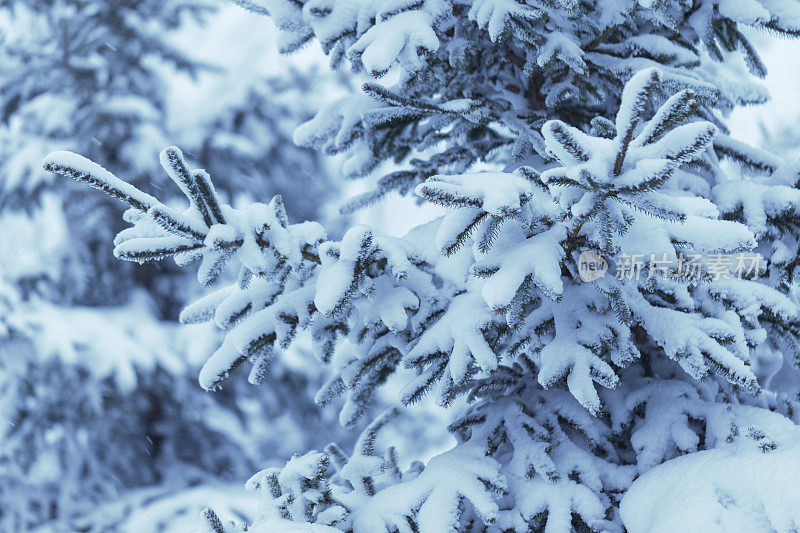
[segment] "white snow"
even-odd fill
[[[702,451],[676,458],[652,469],[634,482],[623,498],[620,510],[623,522],[630,533],[670,533],[678,531],[690,533],[727,533],[788,532],[796,530],[800,521],[800,508],[796,505],[800,494],[800,441],[794,429],[776,449],[765,453],[753,446]]]

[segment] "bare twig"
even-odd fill
[[[608,26],[602,33],[585,47],[585,51],[592,51],[604,41],[610,34],[613,30],[615,26]]]

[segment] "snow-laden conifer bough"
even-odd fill
[[[609,2],[401,1],[373,2],[313,0],[304,3],[274,0],[265,5],[284,33],[282,44],[288,52],[316,36],[333,59],[379,77],[397,63],[407,71],[394,90],[367,83],[365,93],[330,105],[296,131],[295,140],[332,152],[349,150],[345,171],[363,175],[390,157],[407,166],[380,179],[377,188],[349,206],[368,205],[394,189],[445,207],[446,214],[398,238],[380,237],[361,224],[333,242],[317,222],[291,224],[280,197],[236,210],[220,201],[206,172],[189,168],[177,147],[162,152],[161,165],[189,200],[185,211],[173,209],[78,155],[58,151],[45,158],[45,168],[93,186],[127,203],[129,227],[116,236],[114,253],[123,260],[148,261],[173,257],[181,266],[199,260],[198,281],[209,286],[229,262],[240,270],[237,283],[213,292],[182,311],[184,323],[212,320],[227,334],[201,371],[200,385],[213,390],[235,369],[249,361],[251,383],[267,380],[269,367],[301,329],[310,330],[319,360],[336,372],[315,398],[323,406],[342,396],[341,423],[354,427],[380,387],[401,367],[417,370],[399,398],[407,405],[432,392],[444,407],[465,396],[470,405],[450,426],[458,444],[428,461],[401,468],[401,449],[377,447],[378,432],[398,413],[393,409],[369,423],[351,452],[334,445],[293,457],[283,468],[260,471],[247,484],[264,498],[260,516],[253,526],[223,522],[211,509],[204,513],[205,528],[212,532],[304,530],[379,531],[644,531],[664,527],[644,519],[660,473],[674,481],[678,455],[710,452],[722,469],[725,457],[759,457],[749,465],[779,460],[797,446],[799,314],[794,281],[800,225],[799,167],[729,138],[719,112],[766,98],[732,63],[731,52],[742,51],[752,74],[764,75],[763,65],[737,24],[752,25],[791,35],[800,34],[800,6],[790,1]],[[607,258],[638,255],[666,258],[676,268],[682,255],[762,253],[765,262],[753,277],[719,277],[705,266],[690,280],[674,268],[659,273],[646,264],[643,275],[580,280],[575,259],[586,250]],[[726,512],[743,513],[763,530],[793,531],[800,522],[800,504],[773,505],[770,483],[753,483],[743,492],[725,472],[707,479],[721,484],[702,493],[724,525]],[[742,175],[727,175],[719,166],[721,156],[741,163]],[[505,169],[477,173],[471,165],[481,159]],[[633,498],[619,506],[629,488]]]

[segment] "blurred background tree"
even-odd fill
[[[280,78],[261,66],[252,68],[248,79],[222,94],[206,88],[226,84],[231,65],[193,57],[191,42],[230,13],[212,1],[116,0],[7,0],[0,2],[0,227],[2,311],[0,338],[0,531],[22,531],[52,521],[73,524],[100,502],[119,499],[133,489],[169,488],[169,492],[212,481],[240,483],[258,466],[285,458],[292,449],[325,445],[339,431],[335,418],[315,409],[309,396],[326,377],[281,364],[273,368],[275,386],[268,391],[237,383],[223,393],[209,396],[196,385],[197,368],[216,344],[214,328],[177,329],[174,320],[196,285],[173,265],[132,265],[115,260],[108,245],[122,225],[118,204],[53,180],[53,176],[41,170],[40,159],[55,147],[73,149],[122,172],[134,182],[158,189],[167,179],[158,167],[157,154],[166,143],[182,142],[193,161],[215,175],[220,194],[246,199],[303,190],[304,200],[288,206],[295,217],[320,218],[318,198],[336,196],[333,167],[313,151],[294,146],[291,133],[295,125],[313,116],[307,78],[320,73],[297,69]],[[184,97],[195,95],[189,129]],[[116,227],[99,221],[119,220]]]

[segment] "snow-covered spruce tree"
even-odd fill
[[[294,458],[281,470],[261,472],[249,484],[265,494],[261,524],[267,532],[288,519],[348,531],[544,530],[620,530],[619,501],[635,477],[679,455],[706,449],[779,448],[797,420],[797,310],[792,285],[797,249],[797,168],[727,137],[721,116],[734,106],[767,98],[740,68],[742,54],[752,73],[763,75],[763,66],[739,26],[748,25],[794,35],[800,28],[800,8],[793,2],[703,2],[685,3],[436,1],[371,3],[274,1],[268,5],[289,51],[316,36],[335,60],[380,76],[398,61],[405,71],[395,88],[365,85],[366,95],[352,96],[326,108],[297,132],[296,139],[329,152],[351,150],[346,170],[357,176],[390,159],[405,167],[380,179],[377,188],[351,205],[365,205],[394,189],[445,206],[447,215],[415,229],[402,239],[375,236],[366,226],[353,227],[340,242],[329,242],[318,223],[289,224],[281,198],[237,210],[220,202],[206,173],[188,168],[177,148],[162,153],[162,164],[190,200],[181,213],[73,153],[52,153],[44,167],[97,187],[129,204],[126,219],[134,225],[117,236],[115,252],[119,258],[143,261],[173,257],[181,264],[200,259],[199,281],[210,284],[227,261],[238,261],[242,270],[236,285],[218,290],[184,310],[183,321],[213,320],[227,332],[224,343],[203,367],[202,386],[216,389],[233,369],[251,360],[250,380],[257,382],[302,327],[312,332],[318,357],[338,372],[316,396],[321,405],[345,396],[340,419],[352,426],[369,408],[376,389],[402,365],[420,370],[401,398],[407,404],[434,390],[442,406],[466,395],[472,405],[451,425],[459,444],[428,462],[400,470],[397,451],[376,449],[376,433],[392,413],[371,423],[351,453],[335,446]],[[748,250],[762,253],[766,261],[754,279],[727,278],[702,261],[696,278],[685,277],[680,258],[694,254],[719,257]],[[575,260],[584,251],[606,258],[654,255],[674,268],[645,264],[641,275],[581,280]],[[800,521],[797,508],[763,502],[764,524],[781,531]],[[211,532],[238,530],[208,511],[205,519]],[[720,168],[720,157],[740,163],[741,175]],[[499,168],[495,173],[470,171],[478,160]]]
[[[405,194],[433,174],[461,172],[477,161],[487,161],[507,170],[523,163],[539,166],[549,159],[540,129],[546,120],[558,118],[584,131],[614,117],[623,85],[639,69],[658,66],[666,73],[665,83],[689,83],[701,97],[697,113],[722,129],[714,143],[724,156],[748,163],[749,153],[725,135],[726,131],[714,109],[726,112],[738,105],[763,103],[769,95],[743,71],[762,78],[766,70],[743,30],[747,26],[795,37],[800,30],[800,9],[792,0],[736,2],[732,0],[658,1],[426,0],[420,3],[397,0],[375,3],[343,0],[263,1],[283,35],[279,43],[287,53],[316,37],[336,68],[347,62],[354,71],[379,78],[399,63],[400,79],[390,87],[367,82],[363,93],[347,96],[321,109],[316,118],[296,131],[296,141],[332,153],[347,151],[346,175],[363,176],[385,161],[405,161],[402,169],[379,178],[373,190],[356,199],[348,207],[366,206],[394,190]]]
[[[695,117],[698,96],[688,87],[671,95],[658,70],[642,70],[626,85],[615,120],[604,122],[602,133],[586,133],[555,119],[541,129],[552,162],[543,173],[525,165],[513,172],[486,172],[433,176],[415,189],[421,197],[447,207],[447,214],[399,239],[374,236],[366,226],[352,227],[340,242],[329,242],[317,223],[289,224],[280,197],[239,211],[219,202],[206,172],[190,170],[175,147],[162,152],[162,165],[190,200],[185,212],[172,209],[80,156],[59,151],[46,158],[45,168],[96,187],[129,204],[126,219],[134,225],[116,237],[115,255],[138,262],[172,257],[183,264],[199,259],[198,280],[209,285],[229,260],[240,261],[239,282],[210,294],[182,311],[182,321],[212,320],[228,331],[223,344],[201,370],[200,384],[212,389],[248,358],[252,362],[250,381],[261,382],[268,364],[290,345],[299,327],[312,330],[320,359],[334,363],[338,373],[316,396],[322,405],[339,395],[347,396],[340,419],[351,426],[368,407],[375,389],[401,365],[419,369],[419,376],[407,385],[402,401],[408,404],[435,387],[442,406],[466,393],[473,404],[451,427],[460,440],[456,447],[403,473],[394,450],[376,452],[375,435],[391,415],[380,417],[365,430],[350,456],[335,446],[292,459],[284,469],[261,472],[249,484],[264,489],[264,523],[290,519],[358,531],[441,531],[489,526],[518,531],[621,528],[618,501],[636,475],[682,453],[727,446],[777,447],[781,434],[793,430],[796,399],[759,383],[750,364],[752,354],[766,352],[782,360],[783,341],[795,342],[797,306],[776,281],[780,263],[769,261],[770,278],[754,279],[721,276],[706,259],[694,279],[681,270],[645,265],[645,276],[605,276],[588,283],[580,279],[574,258],[587,250],[605,257],[646,254],[677,262],[682,254],[731,254],[760,247],[772,250],[786,233],[758,231],[755,217],[779,210],[789,225],[799,192],[788,186],[760,184],[787,193],[780,207],[765,193],[757,203],[750,179],[708,184],[719,172],[713,141],[718,127]],[[735,200],[749,202],[743,222],[719,218],[735,218]],[[227,530],[210,511],[211,530]],[[783,509],[794,520],[800,509]]]

